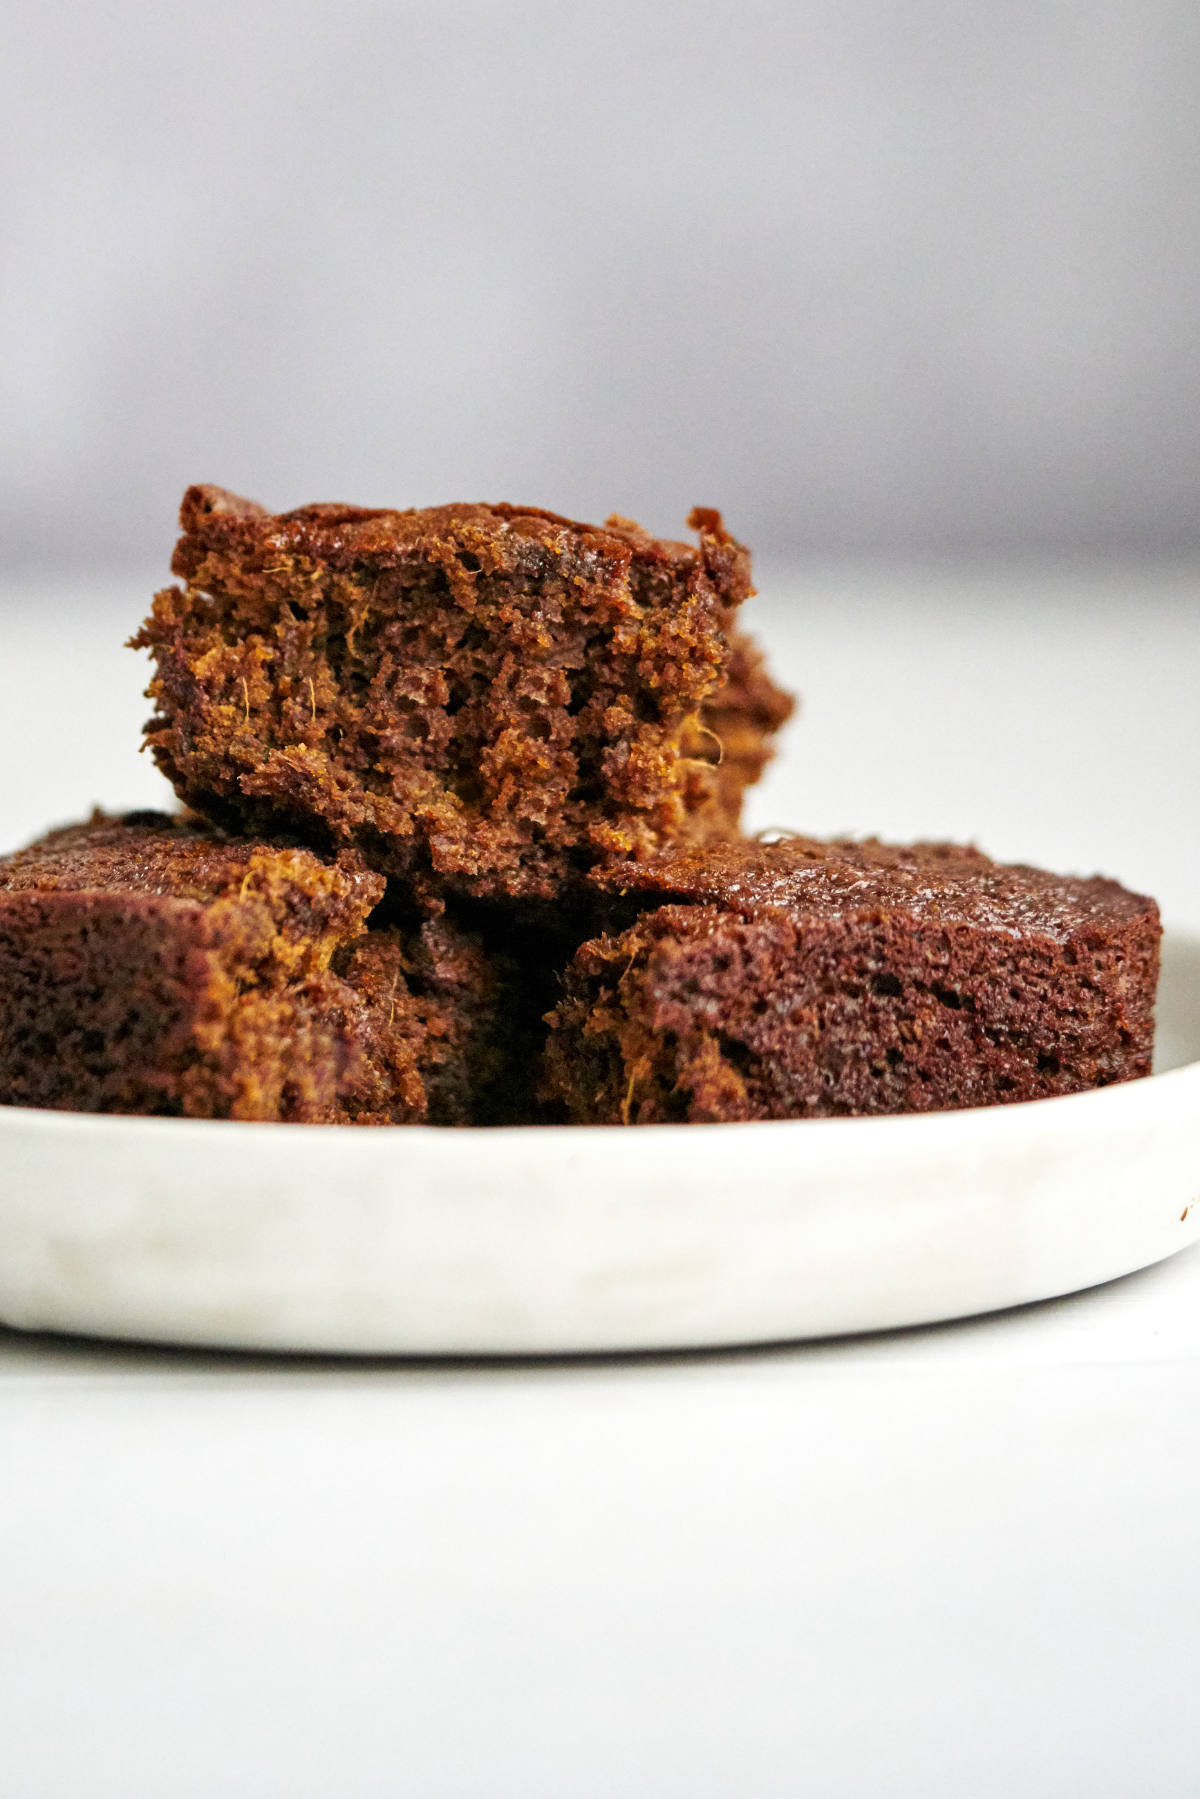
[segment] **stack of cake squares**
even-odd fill
[[[402,512],[317,504],[278,516],[214,487],[189,489],[169,586],[132,642],[154,658],[147,742],[182,803],[177,814],[94,815],[0,861],[0,1103],[107,1112],[330,1124],[514,1125],[721,1122],[918,1111],[1032,1099],[1133,1078],[1149,1072],[1160,931],[1155,903],[1106,879],[1074,879],[993,863],[973,848],[739,836],[740,807],[792,709],[740,621],[752,589],[748,554],[711,510],[691,514],[692,543],[656,540],[626,519],[589,527],[531,507],[458,505]]]

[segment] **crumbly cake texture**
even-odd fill
[[[646,856],[669,842],[705,840],[735,831],[745,782],[757,777],[792,702],[772,684],[754,648],[733,630],[738,607],[752,591],[748,555],[710,510],[692,512],[698,545],[655,540],[627,520],[592,528],[541,510],[464,504],[401,512],[316,504],[279,516],[210,485],[187,490],[172,569],[182,584],[163,591],[134,643],[154,656],[148,745],[185,804],[248,833],[295,832],[322,846],[359,848],[373,868],[427,891],[490,898],[554,899],[563,882],[598,861]]]
[[[1027,867],[997,865],[972,848],[819,841],[798,837],[772,843],[731,843],[607,870],[596,878],[614,911],[610,930],[583,944],[567,967],[561,1000],[551,1015],[543,1085],[545,1098],[572,1122],[631,1123],[744,1120],[928,1111],[1049,1097],[1134,1078],[1150,1072],[1161,925],[1155,903],[1108,880],[1062,878]]]
[[[326,860],[306,848],[225,836],[195,820],[145,813],[115,818],[97,814],[0,861],[0,1102],[74,1110],[317,1123],[466,1123],[487,1115],[507,1075],[499,972],[476,938],[437,918],[408,928],[367,929],[386,885],[352,850]]]
[[[760,648],[742,631],[731,636],[724,683],[702,709],[700,726],[685,735],[685,748],[701,757],[717,751],[715,805],[721,836],[736,837],[746,788],[758,783],[771,757],[776,733],[795,711],[795,698],[781,690],[770,677]]]

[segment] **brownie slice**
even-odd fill
[[[0,1102],[86,1111],[333,1123],[469,1122],[506,1080],[506,1029],[499,971],[474,938],[442,920],[367,931],[386,884],[350,850],[328,861],[305,848],[227,837],[193,820],[141,813],[68,827],[0,861]]]
[[[737,608],[751,591],[748,555],[711,511],[692,512],[698,546],[655,540],[626,520],[592,528],[537,509],[465,504],[402,512],[316,504],[279,516],[211,486],[187,491],[172,568],[183,584],[163,591],[133,645],[151,650],[157,667],[149,691],[158,709],[146,732],[157,761],[187,805],[249,833],[293,831],[325,847],[356,846],[384,874],[475,897],[552,898],[565,877],[600,860],[644,855],[674,840],[702,841],[735,828],[744,785],[760,773],[771,735],[791,708],[733,628]]]
[[[1160,932],[1156,904],[1106,879],[1072,880],[1025,867],[997,865],[974,849],[935,844],[825,843],[798,837],[776,842],[726,844],[609,870],[601,878],[614,913],[609,931],[583,944],[567,968],[546,1054],[543,1093],[572,1122],[721,1121],[927,1111],[1058,1095],[1145,1075],[1150,1071]]]

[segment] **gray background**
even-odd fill
[[[695,501],[721,505],[736,530],[767,554],[1189,553],[1199,548],[1200,362],[1197,355],[1200,9],[1193,0],[1016,1],[981,7],[930,0],[808,0],[794,5],[395,3],[13,5],[0,14],[0,123],[9,171],[1,193],[0,563],[13,567],[165,561],[181,489],[191,479],[212,479],[284,508],[316,497],[411,505],[452,498],[518,498],[594,518],[615,509],[672,532]]]

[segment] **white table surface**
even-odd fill
[[[0,1799],[409,1795],[694,1799],[743,1794],[892,1799],[953,1795],[1163,1799],[1200,1793],[1200,1251],[1095,1292],[985,1320],[852,1341],[734,1354],[493,1366],[279,1362],[31,1340],[0,1331]],[[805,712],[755,805],[752,824],[973,837],[994,853],[1088,873],[1101,869],[1160,895],[1169,924],[1200,929],[1195,787],[1200,770],[1200,570],[808,570],[763,574],[758,623],[780,673],[806,693]],[[165,789],[134,747],[144,706],[138,660],[119,648],[154,579],[9,581],[0,591],[0,848],[90,806],[156,803]]]

